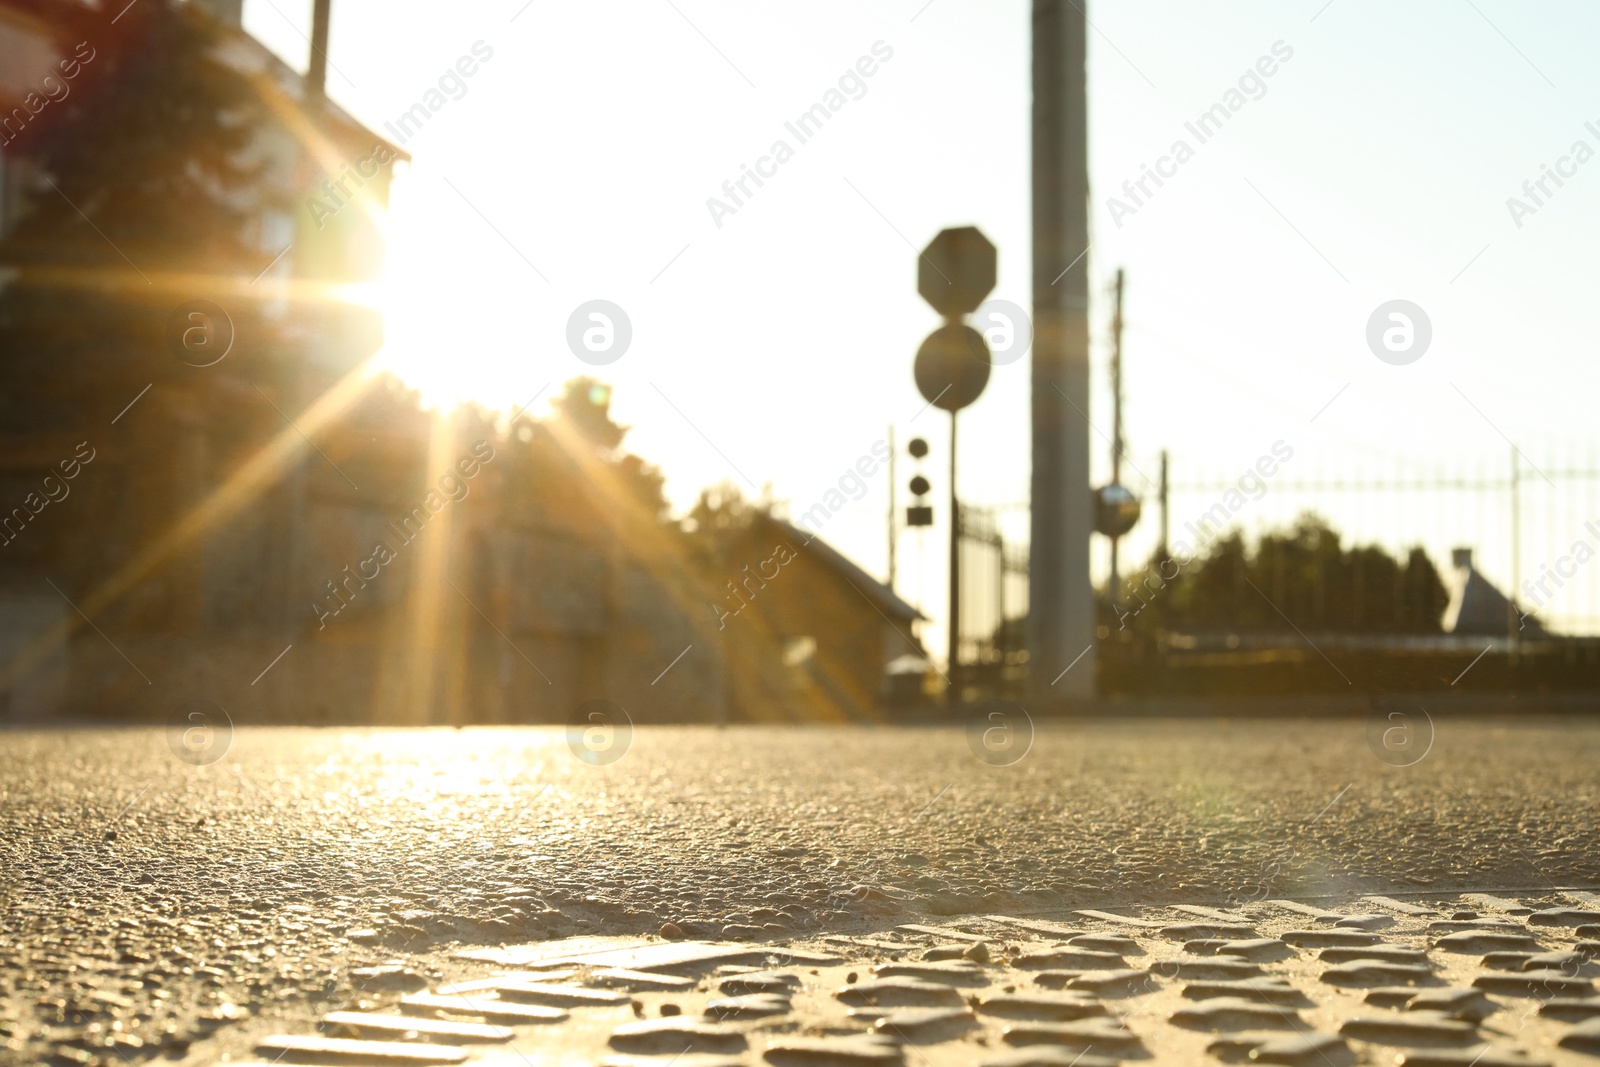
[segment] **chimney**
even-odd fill
[[[331,0],[313,0],[313,13],[311,37],[311,50],[306,78],[306,100],[309,107],[319,112],[325,98],[325,87],[328,62],[327,57]]]
[[[1471,569],[1473,552],[1470,547],[1459,547],[1452,550],[1452,566],[1456,569]]]

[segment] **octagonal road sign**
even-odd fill
[[[918,292],[924,299],[945,317],[953,319],[974,312],[996,285],[996,247],[974,226],[944,229],[931,242],[918,259]]]
[[[947,323],[930,334],[919,349],[914,364],[914,378],[921,394],[929,403],[946,411],[954,412],[971,404],[982,393],[990,375],[990,354],[983,336],[970,326],[958,323]]]

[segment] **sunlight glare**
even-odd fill
[[[422,190],[423,183],[440,184],[440,177],[427,173],[425,165],[415,163],[396,172],[388,217],[386,271],[379,302],[383,312],[385,340],[377,364],[419,391],[422,405],[444,415],[463,402],[477,402],[496,409],[525,388],[526,371],[517,338],[515,304],[492,295],[493,279],[486,279],[481,265],[460,262],[460,220],[435,189]],[[445,186],[443,197],[454,196]]]

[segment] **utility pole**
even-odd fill
[[[896,451],[894,429],[892,424],[888,426],[887,441],[890,454],[888,476],[889,485],[888,504],[888,588],[893,592],[896,582],[896,555],[897,543],[896,496]]]
[[[1122,410],[1122,350],[1124,271],[1118,267],[1114,285],[1114,308],[1112,325],[1113,345],[1111,365],[1113,414],[1112,467],[1111,485],[1121,486],[1120,468],[1124,446]],[[1109,601],[1115,607],[1120,601],[1119,536],[1111,536],[1110,541],[1110,554]]]
[[[1160,533],[1159,556],[1162,565],[1168,557],[1169,545],[1169,485],[1168,468],[1169,462],[1168,451],[1163,448],[1160,457],[1159,492],[1160,514]]]
[[[1520,622],[1516,605],[1516,598],[1520,588],[1520,469],[1519,454],[1514,444],[1511,449],[1510,508],[1511,534],[1511,581],[1508,598],[1507,621],[1510,663],[1514,666],[1518,663],[1520,648]]]
[[[1096,673],[1094,596],[1089,577],[1089,547],[1094,518],[1089,474],[1088,272],[1087,104],[1085,70],[1087,21],[1080,0],[1034,0],[1032,7],[1032,298],[1035,335],[1031,374],[1031,480],[1028,642],[1030,686],[1034,696],[1052,701],[1093,699]]]
[[[956,414],[953,410],[950,417],[950,541],[949,572],[948,669],[950,678],[949,695],[952,703],[959,703],[961,690],[960,665],[960,516],[956,485],[956,457],[957,453]]]

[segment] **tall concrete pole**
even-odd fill
[[[1158,552],[1159,565],[1163,565],[1168,556],[1170,515],[1169,506],[1169,455],[1167,450],[1163,449],[1160,456],[1159,494],[1160,516],[1160,536]]]
[[[1121,459],[1124,449],[1122,407],[1122,350],[1124,271],[1120,267],[1116,274],[1114,293],[1114,310],[1112,326],[1113,343],[1111,375],[1112,381],[1113,424],[1112,447],[1112,484],[1120,486]],[[1120,602],[1119,537],[1113,535],[1110,539],[1109,601],[1114,610]]]
[[[1095,616],[1088,566],[1092,513],[1089,482],[1088,207],[1086,72],[1086,17],[1079,5],[1088,0],[1034,0],[1032,19],[1032,118],[1033,302],[1031,531],[1028,633],[1030,687],[1036,698],[1081,701],[1093,698],[1095,674]]]

